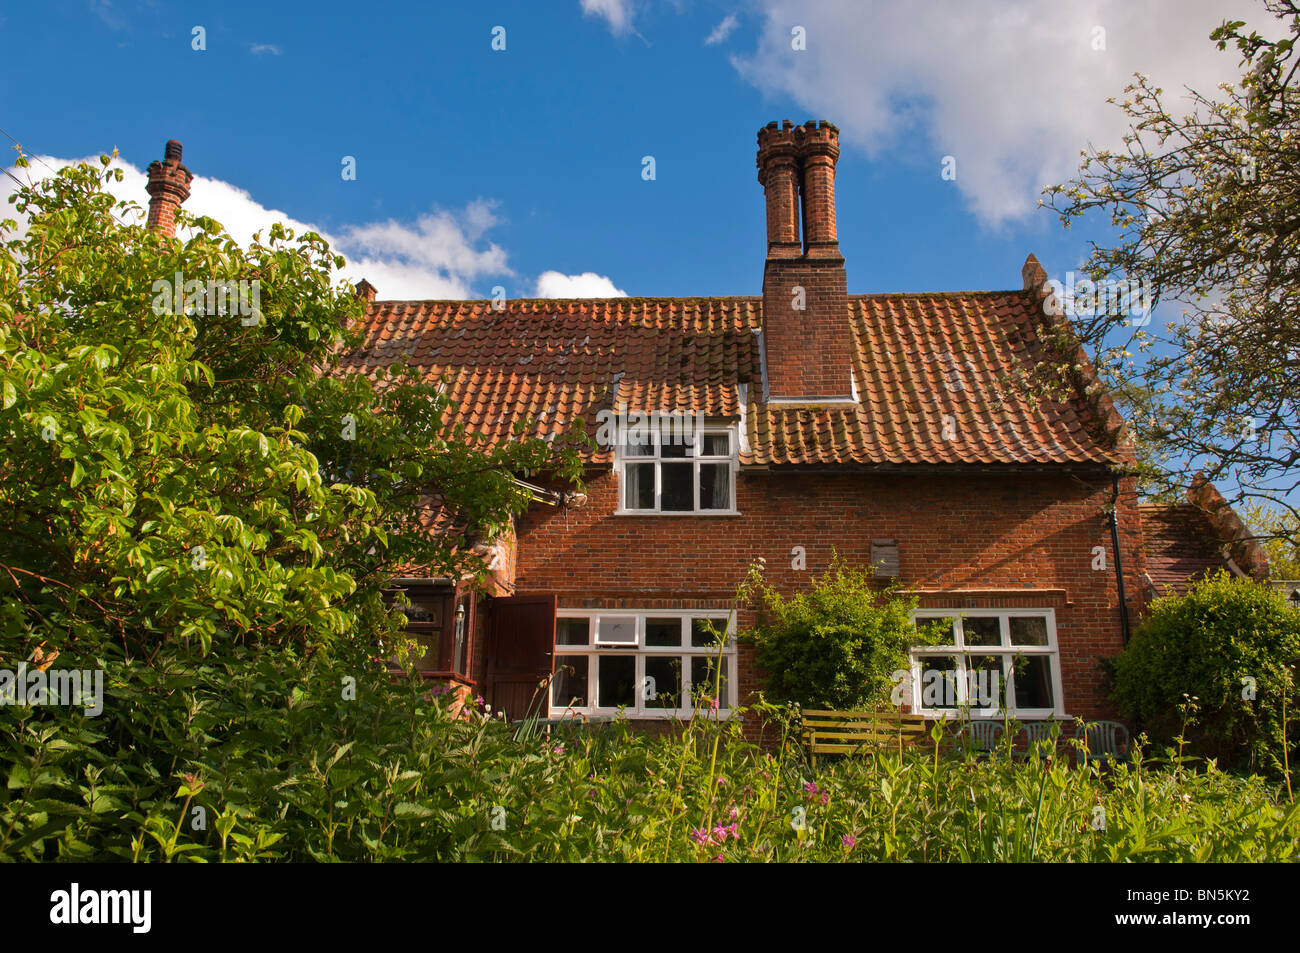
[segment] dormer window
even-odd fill
[[[703,514],[730,514],[735,512],[736,438],[734,428],[718,426],[678,429],[653,427],[628,429],[615,455],[621,485],[620,513]]]

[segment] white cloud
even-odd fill
[[[280,48],[274,44],[267,44],[255,43],[250,45],[250,51],[253,55],[270,54],[276,56],[280,56],[282,52]]]
[[[610,278],[591,272],[574,275],[566,275],[556,271],[546,271],[537,279],[536,298],[601,298],[626,297],[626,293],[615,286]]]
[[[217,220],[241,245],[248,245],[256,232],[267,242],[271,223],[280,222],[297,236],[314,230],[349,260],[341,277],[354,282],[364,278],[377,288],[380,298],[390,300],[463,299],[489,296],[491,282],[516,275],[508,263],[508,253],[486,235],[501,222],[495,200],[476,199],[457,211],[437,209],[419,216],[413,224],[390,220],[345,227],[331,233],[257,201],[245,190],[222,180],[196,175],[185,210]],[[589,272],[572,276],[547,270],[536,280],[536,297],[599,298],[627,296],[609,278]],[[112,165],[123,172],[122,183],[110,182],[107,187],[116,199],[134,201],[140,208],[133,213],[118,212],[119,219],[126,223],[142,223],[148,207],[147,173],[117,158]],[[69,165],[85,161],[99,168],[98,155],[81,160],[31,156],[31,168],[9,170],[21,180],[37,181]],[[0,178],[0,217],[18,217],[6,201],[17,187],[7,175]]]
[[[498,244],[482,242],[484,233],[498,223],[494,202],[475,200],[458,213],[440,210],[421,215],[412,226],[392,220],[347,228],[340,236],[339,245],[344,254],[351,258],[349,272],[372,281],[384,298],[464,298],[473,296],[471,281],[489,276],[511,275],[506,253]]]
[[[718,24],[705,40],[705,45],[715,45],[724,42],[738,26],[738,18],[733,14],[729,14]]]
[[[239,243],[247,245],[258,231],[266,242],[270,225],[278,221],[298,235],[310,230],[318,233],[349,260],[342,276],[354,282],[364,277],[377,287],[381,298],[399,300],[484,297],[474,282],[488,277],[512,275],[504,249],[485,239],[486,232],[499,223],[494,202],[476,199],[459,212],[438,209],[420,216],[412,225],[391,220],[347,227],[332,233],[257,202],[248,191],[224,181],[196,175],[185,208],[189,213],[214,217]],[[107,188],[117,198],[135,202],[141,208],[134,215],[118,212],[118,218],[127,223],[142,223],[148,203],[145,172],[118,158],[113,165],[124,173],[122,183],[110,182]],[[68,165],[85,160],[98,168],[98,156],[82,160],[32,156],[29,169],[9,169],[21,180],[39,180]],[[6,201],[17,185],[7,176],[0,177],[0,217],[17,217]]]
[[[1278,32],[1276,22],[1249,0],[1089,0],[1048,4],[1033,0],[904,4],[886,0],[831,0],[811,5],[799,0],[755,0],[765,19],[757,49],[748,57],[733,57],[733,63],[744,78],[772,97],[792,98],[814,118],[827,118],[841,127],[844,142],[874,158],[897,149],[932,164],[937,184],[944,155],[957,159],[956,186],[979,219],[992,226],[1023,217],[1035,209],[1043,185],[1068,180],[1078,171],[1079,152],[1089,145],[1116,147],[1127,125],[1119,108],[1104,100],[1119,97],[1134,71],[1149,73],[1167,92],[1190,86],[1204,93],[1240,76],[1235,49],[1220,53],[1207,35],[1227,17],[1245,19],[1262,33]],[[806,51],[791,50],[792,28],[806,29]]]
[[[581,0],[581,7],[584,13],[589,16],[599,16],[606,20],[612,33],[616,35],[621,35],[632,31],[632,21],[635,7],[634,0]]]

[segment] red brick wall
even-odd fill
[[[787,593],[809,586],[810,577],[826,568],[833,548],[849,562],[869,564],[871,538],[898,539],[901,580],[910,588],[925,591],[921,605],[931,607],[1048,607],[1055,608],[1066,712],[1088,718],[1115,717],[1105,694],[1100,660],[1121,650],[1121,633],[1110,531],[1103,509],[1112,494],[1108,476],[1079,474],[1084,483],[1063,474],[938,475],[796,474],[742,473],[737,484],[739,517],[616,516],[617,480],[610,471],[588,474],[588,505],[579,511],[537,506],[519,523],[517,592],[556,592],[561,607],[726,608],[752,559],[766,557],[768,581]],[[1120,521],[1127,594],[1133,604],[1137,591],[1139,523],[1132,480],[1121,483]],[[752,657],[742,645],[739,661],[740,699],[760,686]],[[807,571],[791,569],[791,548],[806,548]],[[1105,548],[1106,570],[1092,570],[1094,546]],[[741,627],[753,622],[752,612],[743,611],[738,620]]]
[[[769,259],[765,266],[763,283],[765,351],[770,394],[777,398],[818,397],[847,397],[851,394],[852,338],[843,258]],[[803,310],[795,310],[795,288],[803,288]]]

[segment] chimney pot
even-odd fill
[[[179,141],[173,140],[169,140],[165,146],[165,160],[170,161],[174,161],[178,163],[182,161],[182,145]]]

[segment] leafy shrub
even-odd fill
[[[767,585],[759,589],[765,618],[745,636],[755,647],[755,658],[765,674],[765,688],[774,698],[807,706],[826,706],[841,709],[860,708],[887,697],[892,684],[891,673],[906,666],[909,648],[920,639],[909,617],[917,600],[900,595],[895,587],[879,590],[868,571],[848,567],[835,560],[825,574],[813,580],[812,590],[787,597]]]
[[[390,683],[358,658],[335,661],[239,649],[228,659],[169,657],[152,666],[111,664],[106,707],[99,719],[59,708],[0,707],[0,860],[258,861],[491,860],[562,861],[1281,861],[1300,857],[1300,809],[1262,780],[1178,767],[1152,770],[1145,763],[1079,770],[1065,757],[957,759],[925,746],[834,760],[810,770],[787,722],[774,717],[776,747],[769,751],[744,742],[737,721],[696,720],[663,737],[640,734],[623,722],[583,729],[507,725],[481,712],[454,719],[446,702],[413,683]],[[350,671],[357,678],[355,700],[339,689]]]
[[[1279,774],[1283,769],[1284,736],[1282,714],[1284,697],[1291,721],[1290,742],[1294,747],[1296,733],[1293,717],[1300,697],[1291,665],[1300,653],[1300,614],[1290,607],[1281,593],[1264,585],[1233,578],[1225,572],[1195,585],[1184,595],[1157,599],[1124,652],[1115,660],[1113,695],[1124,717],[1138,720],[1157,741],[1170,741],[1182,731],[1185,706],[1198,709],[1193,723],[1188,725],[1186,737],[1193,750],[1226,766]]]

